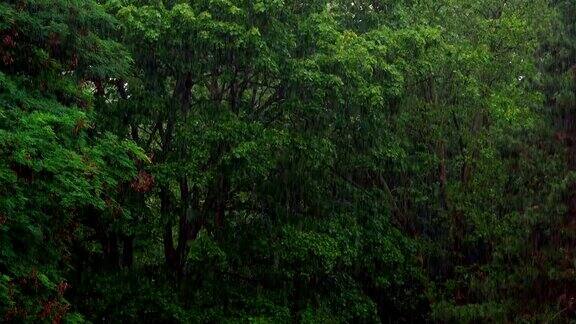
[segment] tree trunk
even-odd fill
[[[162,216],[166,223],[164,229],[163,237],[164,249],[165,261],[168,267],[174,271],[177,267],[177,260],[176,251],[174,247],[173,237],[172,230],[172,223],[170,217],[170,199],[168,190],[167,186],[162,186],[160,189],[161,217]]]
[[[134,239],[134,238],[133,234],[130,236],[123,236],[122,240],[123,242],[122,264],[122,266],[126,268],[130,268],[132,266],[133,262]]]
[[[565,128],[567,152],[567,171],[576,171],[576,103],[572,103],[567,109],[565,119]],[[576,222],[576,183],[572,183],[570,186],[566,203],[568,208],[567,218],[567,222],[571,225]],[[576,97],[576,67],[573,70],[574,94]]]
[[[117,269],[119,266],[120,257],[119,259],[118,240],[117,233],[111,233],[107,235],[104,250],[104,257],[106,265],[111,269]]]
[[[447,179],[446,156],[446,152],[445,145],[444,141],[440,141],[438,148],[438,153],[440,162],[439,165],[439,170],[440,196],[440,202],[442,210],[449,210],[448,196],[447,191]]]

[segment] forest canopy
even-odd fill
[[[576,319],[576,4],[571,0],[1,0],[0,5],[0,322],[17,323],[392,323],[569,322]]]

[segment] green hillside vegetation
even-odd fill
[[[0,5],[0,322],[17,323],[568,323],[576,320],[576,1],[570,0],[1,0]]]

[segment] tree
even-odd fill
[[[119,139],[109,133],[96,133],[92,131],[93,102],[88,80],[119,74],[128,69],[130,61],[118,43],[99,37],[100,33],[110,28],[114,20],[92,1],[40,1],[11,1],[0,3],[0,55],[2,59],[0,66],[0,218],[0,312],[5,320],[32,322],[42,320],[78,319],[81,315],[68,312],[71,306],[63,296],[69,285],[63,275],[71,264],[73,242],[82,238],[85,224],[93,215],[85,214],[87,210],[96,210],[102,213],[115,210],[115,192],[119,183],[130,180],[134,175],[133,158],[142,156],[140,149],[130,142]],[[95,54],[95,50],[101,50],[101,55]]]
[[[574,316],[573,150],[574,58],[574,6],[570,1],[524,0],[312,1],[182,0],[11,0],[0,3],[0,311],[4,321],[21,322],[197,322],[533,322],[568,321]]]

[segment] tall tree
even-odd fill
[[[76,240],[83,239],[82,228],[90,222],[91,218],[118,211],[114,193],[121,182],[130,180],[134,175],[133,158],[143,155],[136,146],[109,133],[93,133],[93,100],[90,89],[93,84],[88,81],[125,73],[131,61],[120,44],[99,36],[112,28],[113,19],[92,1],[38,1],[4,1],[0,5],[0,122],[0,311],[5,321],[59,321],[63,318],[80,319],[79,313],[69,313],[70,305],[63,296],[69,286],[64,275],[70,266]]]

